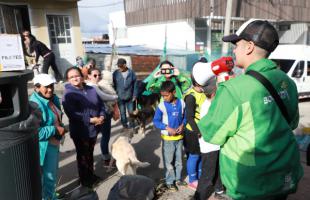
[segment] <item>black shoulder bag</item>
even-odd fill
[[[258,80],[269,92],[277,104],[280,109],[282,114],[285,118],[288,124],[290,124],[290,121],[288,113],[286,108],[282,100],[279,95],[275,89],[272,85],[270,81],[263,76],[263,75],[256,71],[250,70],[246,72],[246,74],[251,76]]]

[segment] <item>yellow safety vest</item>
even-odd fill
[[[203,93],[204,92],[200,93],[193,89],[195,88],[191,88],[188,92],[185,93],[184,98],[184,100],[186,96],[191,95],[195,98],[196,105],[195,114],[195,119],[194,119],[196,123],[196,125],[199,121],[201,117],[200,114],[201,106],[206,99],[207,98],[205,94]],[[193,130],[189,123],[187,123],[186,126],[187,129],[192,131]]]

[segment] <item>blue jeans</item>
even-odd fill
[[[101,132],[102,136],[100,144],[101,152],[104,160],[109,160],[110,158],[109,149],[109,145],[111,130],[111,114],[106,114],[106,117],[102,126]]]
[[[48,145],[45,156],[43,166],[41,166],[42,174],[41,178],[42,180],[42,199],[45,200],[57,200],[55,191],[57,180],[58,163],[59,155],[59,146],[51,145],[53,144],[48,144]]]
[[[128,124],[126,113],[126,107],[128,111],[128,113],[134,112],[133,111],[133,103],[131,99],[127,100],[120,100],[119,98],[118,103],[118,104],[120,112],[121,118],[121,122],[124,128],[133,128],[133,123],[130,119],[129,123],[129,127],[128,125],[127,122]]]
[[[163,140],[163,148],[162,146],[163,158],[164,162],[165,174],[166,184],[171,184],[175,181],[181,180],[182,162],[182,154],[183,140],[179,140],[173,141]],[[174,159],[174,164],[173,162]]]

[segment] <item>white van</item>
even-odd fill
[[[276,62],[280,68],[290,76],[296,83],[299,95],[299,98],[303,98],[310,97],[310,46],[304,45],[278,45],[274,52],[272,52],[269,58]]]

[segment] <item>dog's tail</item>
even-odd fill
[[[131,162],[132,164],[138,167],[142,167],[142,168],[150,166],[150,163],[146,162],[136,161]]]

